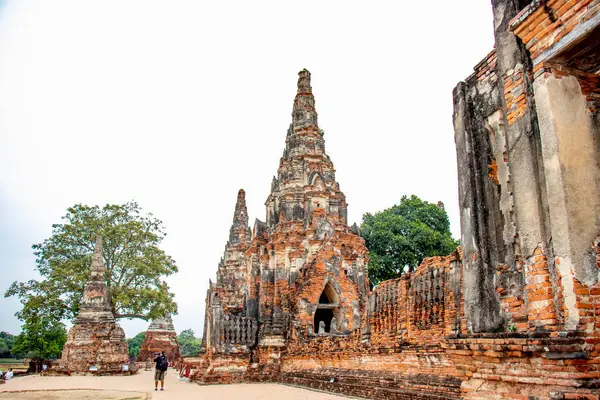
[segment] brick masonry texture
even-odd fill
[[[547,50],[557,43],[575,29],[598,14],[600,7],[599,1],[589,0],[535,0],[526,7],[510,21],[510,26],[513,31],[522,41],[534,60],[538,58]]]
[[[323,132],[319,127],[309,71],[301,70],[285,147],[266,205],[266,219],[249,228],[244,191],[238,193],[229,240],[206,298],[206,315],[202,357],[194,361],[193,381],[204,383],[276,381],[372,399],[600,399],[600,320],[600,178],[598,97],[600,1],[536,1],[526,6],[522,0],[492,0],[496,46],[454,90],[454,121],[461,220],[461,247],[448,256],[426,258],[416,270],[370,289],[366,269],[369,256],[356,226],[347,227],[347,202],[335,179],[334,165],[325,152]]]

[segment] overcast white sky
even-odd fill
[[[43,241],[70,205],[122,203],[132,199],[164,221],[168,235],[163,247],[177,262],[180,273],[168,279],[180,308],[174,320],[177,331],[192,328],[198,335],[202,333],[205,295],[209,278],[213,278],[227,239],[238,189],[245,188],[251,222],[265,218],[265,202],[284,147],[299,69],[310,69],[320,127],[325,130],[326,148],[337,169],[337,179],[349,202],[349,222],[360,222],[362,214],[389,208],[405,194],[415,194],[430,202],[444,201],[455,237],[459,237],[455,151],[452,122],[452,90],[493,47],[491,6],[487,0],[377,1],[147,1],[0,1],[0,289],[3,293],[12,281],[36,278],[31,244]],[[20,323],[13,315],[20,307],[18,300],[0,298],[0,330],[19,333]],[[147,328],[146,321],[121,321],[128,338]]]

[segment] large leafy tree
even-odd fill
[[[380,212],[374,214],[368,213],[364,214],[360,230],[368,248],[370,257],[368,269],[371,284],[375,285],[382,281],[400,276],[406,270],[413,271],[425,257],[447,255],[457,247],[458,243],[451,235],[448,216],[443,208],[425,201],[414,195],[410,197],[403,196],[399,204]]]
[[[32,316],[26,320],[21,334],[17,336],[14,345],[11,350],[12,355],[19,357],[26,357],[36,361],[41,361],[52,358],[58,358],[67,339],[65,326],[59,321],[45,316],[38,317]]]
[[[180,352],[183,357],[196,356],[200,353],[201,340],[195,337],[194,331],[192,329],[188,329],[182,331],[178,336],[178,343],[180,347]]]
[[[139,355],[141,348],[141,346],[145,338],[145,332],[141,332],[132,338],[128,338],[127,340],[128,344],[129,354],[130,357],[135,359]]]
[[[4,296],[19,296],[24,308],[16,315],[24,321],[34,317],[44,317],[59,321],[73,319],[78,313],[88,275],[97,235],[102,235],[104,260],[106,267],[106,281],[113,314],[118,318],[141,318],[146,320],[163,316],[167,312],[176,312],[176,305],[163,278],[178,271],[173,259],[158,247],[166,234],[161,221],[149,214],[144,214],[137,203],[130,202],[122,205],[90,206],[78,204],[68,209],[60,224],[53,225],[52,236],[41,243],[33,245],[37,269],[42,279],[23,282],[13,282]]]

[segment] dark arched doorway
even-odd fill
[[[315,327],[315,333],[318,333],[319,331],[320,322],[323,321],[325,324],[325,332],[329,333],[331,330],[331,322],[333,318],[333,310],[329,309],[323,309],[319,308],[315,313],[314,321]]]
[[[339,311],[339,296],[329,281],[320,296],[316,311],[314,317],[314,332],[319,334],[319,327],[321,322],[324,322],[324,332],[328,333],[332,332],[332,328],[331,324],[334,317]],[[335,326],[333,330],[337,330],[338,326]]]

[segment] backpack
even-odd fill
[[[167,371],[168,367],[168,362],[165,357],[161,357],[161,360],[159,361],[158,368],[161,371]]]

